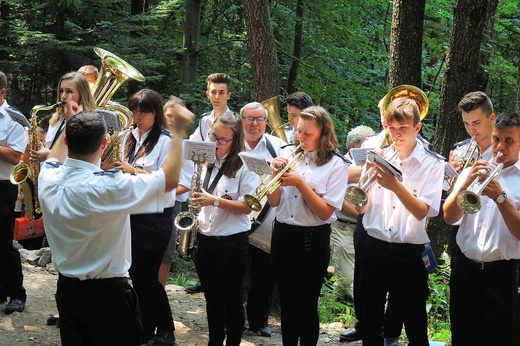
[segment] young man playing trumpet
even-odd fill
[[[459,177],[453,191],[446,200],[443,208],[445,221],[451,225],[462,219],[456,239],[458,247],[453,259],[450,283],[450,310],[452,334],[452,345],[512,345],[514,312],[517,298],[518,278],[518,264],[520,257],[520,191],[518,187],[520,183],[520,164],[518,160],[520,149],[520,113],[500,114],[496,119],[491,136],[491,146],[494,157],[501,151],[502,156],[497,159],[498,164],[504,164],[501,172],[492,178],[479,197],[482,205],[479,211],[473,214],[464,213],[457,204],[457,198],[461,192],[467,190],[472,182],[477,179],[482,182],[490,170],[487,161],[477,161],[473,167],[465,169]]]
[[[425,228],[426,217],[437,215],[439,210],[444,172],[444,164],[435,156],[426,151],[416,137],[422,126],[419,109],[415,100],[402,97],[394,100],[389,104],[384,115],[392,141],[398,141],[390,151],[400,150],[393,164],[402,172],[402,182],[391,172],[381,164],[374,164],[377,183],[368,191],[368,203],[364,206],[356,208],[359,213],[365,213],[361,223],[367,234],[360,254],[362,303],[363,345],[383,345],[382,328],[387,294],[391,295],[401,309],[401,313],[410,345],[428,346],[427,327],[426,302],[428,296],[427,271],[422,259],[422,254],[429,240]]]

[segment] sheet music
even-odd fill
[[[351,148],[349,151],[352,158],[357,166],[363,166],[365,163],[367,159],[367,151],[375,148]]]
[[[183,152],[185,160],[190,160],[196,163],[213,163],[215,160],[215,154],[216,146],[215,142],[208,142],[189,140],[183,140]]]
[[[263,157],[254,155],[246,152],[240,152],[239,155],[243,162],[247,170],[252,171],[261,176],[264,175],[270,175],[271,171],[268,163]]]
[[[373,151],[371,151],[371,150],[367,152],[367,160],[371,162],[378,163],[382,164],[382,165],[398,178],[399,181],[402,181],[402,172],[394,166],[384,158]]]
[[[22,126],[30,129],[31,125],[27,118],[22,113],[15,109],[11,107],[10,107],[5,108],[5,109],[7,113],[11,118],[14,121],[18,123]]]

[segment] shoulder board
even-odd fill
[[[347,164],[349,165],[353,163],[352,162],[342,154],[341,153],[337,151],[333,151],[333,154],[341,159]]]
[[[284,145],[279,148],[282,149],[283,149],[287,147],[294,146],[295,146],[295,143],[290,143],[285,145]]]
[[[446,161],[446,158],[439,154],[428,148],[424,148],[425,151],[429,154],[439,159],[439,160]]]
[[[211,114],[211,111],[210,111],[203,113],[201,116],[201,118],[208,116]]]
[[[31,124],[30,123],[23,113],[22,113],[17,109],[11,106],[8,107],[4,109],[6,110],[6,111],[13,121],[17,122],[18,123],[22,126],[24,127],[31,128]]]
[[[95,175],[113,175],[121,171],[121,169],[119,168],[114,168],[104,171],[100,171],[92,173]]]
[[[456,148],[464,145],[469,143],[471,140],[471,138],[468,138],[462,141],[456,142],[458,143],[453,144],[453,147]]]
[[[418,140],[422,142],[423,144],[430,145],[430,142],[424,138],[424,137],[419,134],[416,135],[418,136],[416,136]]]
[[[44,163],[48,166],[50,166],[54,168],[57,168],[62,165],[62,163],[58,161],[47,161]]]
[[[165,128],[166,129],[163,129],[161,133],[169,137],[172,137],[172,132],[169,130]]]

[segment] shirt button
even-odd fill
[[[292,215],[289,217],[294,218],[294,216]]]
[[[293,197],[298,198],[298,196],[296,195]]]
[[[391,208],[395,209],[397,207],[394,206]]]
[[[400,166],[403,166],[403,163],[400,163]]]

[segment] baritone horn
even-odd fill
[[[296,153],[301,147],[300,143],[291,154],[289,157],[289,161],[282,167],[276,175],[266,182],[262,182],[256,189],[256,193],[255,196],[247,194],[244,196],[244,200],[247,205],[254,211],[258,211],[262,210],[263,206],[261,201],[265,196],[273,193],[276,189],[280,187],[282,183],[280,179],[286,172],[297,167],[301,163],[303,156],[303,151]]]
[[[288,123],[282,123],[280,115],[279,104],[279,96],[275,96],[260,102],[264,107],[267,111],[267,115],[268,121],[267,125],[271,128],[271,134],[277,136],[285,142],[287,142],[287,138],[285,133],[284,128]]]
[[[504,154],[499,151],[489,162],[489,167],[486,172],[486,179],[481,183],[479,183],[479,179],[477,178],[472,182],[468,189],[463,191],[458,195],[456,200],[457,204],[461,210],[467,213],[472,214],[478,212],[481,208],[482,204],[480,196],[492,179],[499,175],[503,167],[503,163],[497,164],[498,159]],[[478,186],[479,186],[476,191],[472,191]]]

